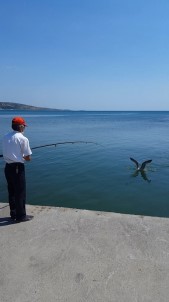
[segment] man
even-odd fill
[[[21,117],[14,117],[12,121],[12,129],[14,130],[6,134],[3,138],[2,144],[3,152],[3,157],[6,163],[5,168],[5,176],[7,181],[8,189],[8,196],[9,200],[10,212],[11,219],[17,222],[30,221],[33,217],[31,216],[26,216],[26,206],[25,208],[26,201],[26,187],[25,170],[24,161],[30,161],[32,152],[29,145],[29,140],[23,135],[25,127],[27,126],[25,120]]]

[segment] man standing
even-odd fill
[[[5,168],[5,176],[7,181],[8,189],[8,194],[10,210],[11,219],[17,222],[27,221],[32,219],[34,217],[26,215],[26,206],[25,208],[26,200],[26,187],[25,170],[24,161],[30,161],[32,152],[29,145],[29,140],[23,135],[25,127],[27,126],[25,120],[21,117],[14,117],[12,121],[12,129],[14,130],[6,134],[3,138],[2,146],[3,150],[3,157],[6,163]]]

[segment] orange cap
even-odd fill
[[[27,126],[25,120],[21,117],[15,117],[12,119],[12,123],[18,125],[22,125]]]

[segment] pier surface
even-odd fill
[[[10,222],[9,215],[9,207],[5,204],[0,203],[0,302],[106,302],[169,302],[169,219],[148,217],[82,210],[35,206],[27,206],[27,213],[34,216],[33,221],[15,224]]]

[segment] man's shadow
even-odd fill
[[[9,217],[0,217],[0,227],[9,225],[14,224],[14,221]]]
[[[146,181],[149,183],[152,181],[149,179],[148,178],[145,171],[143,170],[139,170],[135,171],[132,175],[132,177],[137,177],[140,173],[141,175],[141,177]]]
[[[9,215],[8,217],[9,209],[9,205],[2,205],[4,204],[0,205],[0,227],[9,225],[14,224],[14,219],[13,221]]]

